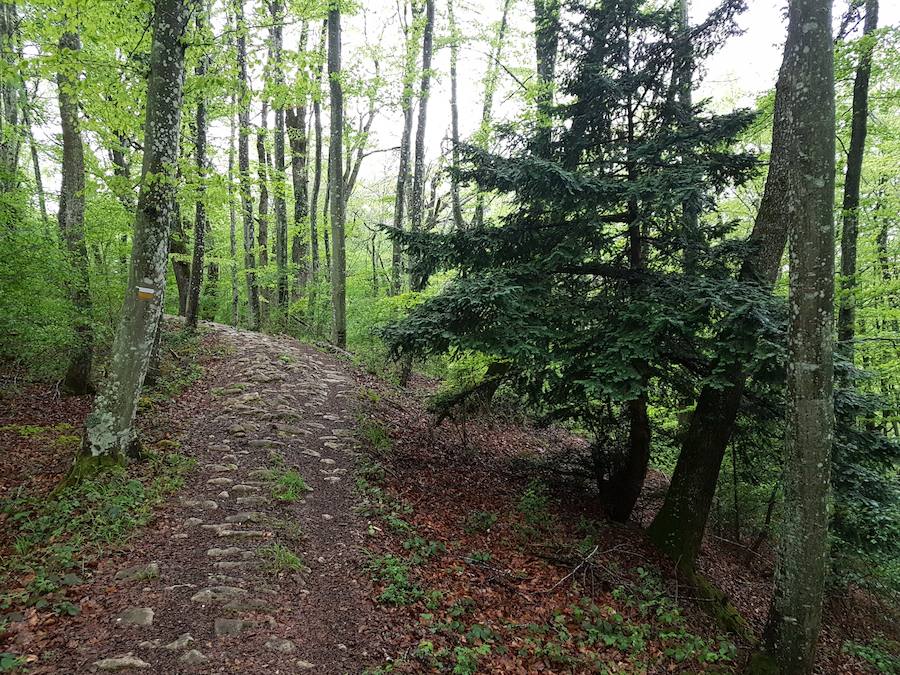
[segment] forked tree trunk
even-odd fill
[[[345,207],[342,163],[343,143],[342,139],[343,123],[343,96],[341,80],[341,17],[339,8],[331,8],[328,14],[328,67],[331,109],[330,124],[329,168],[330,212],[333,250],[331,272],[333,322],[332,327],[332,342],[339,348],[346,348],[346,299],[345,294],[346,270],[344,230]]]
[[[743,363],[736,362],[733,354],[728,354],[721,384],[703,386],[687,430],[682,440],[680,454],[663,505],[649,528],[648,533],[653,542],[676,563],[682,572],[692,573],[699,553],[715,492],[722,460],[732,436],[746,381]],[[794,72],[797,35],[785,47],[785,57],[777,82],[770,162],[764,192],[749,241],[752,253],[745,258],[739,274],[739,281],[770,291],[778,276],[788,235],[788,220],[783,206],[790,190],[788,164],[793,142],[793,111],[802,83],[797,81]],[[738,340],[739,327],[728,323],[743,320],[738,318],[726,322],[717,340],[725,354]]]
[[[178,157],[185,56],[185,32],[190,13],[186,0],[156,0],[154,10],[154,26],[150,60],[150,74],[147,93],[142,176],[125,300],[106,378],[87,418],[84,444],[69,477],[76,479],[102,467],[122,463],[126,455],[136,456],[139,451],[134,423],[137,405],[162,311],[162,297],[165,285],[169,228],[175,213],[175,169]]]
[[[69,259],[74,277],[71,281],[70,297],[76,312],[75,323],[75,344],[63,382],[64,389],[71,394],[83,394],[93,390],[90,381],[93,345],[92,312],[87,251],[84,234],[85,188],[84,151],[78,116],[78,103],[76,91],[79,79],[78,67],[74,65],[80,48],[80,41],[77,33],[67,32],[60,37],[59,44],[61,65],[57,78],[59,107],[63,141],[62,176],[58,216],[60,231],[66,245]]]
[[[201,97],[197,105],[195,125],[195,158],[197,171],[198,189],[195,211],[194,234],[194,242],[190,282],[187,302],[186,325],[188,329],[196,329],[198,320],[200,298],[204,268],[205,240],[208,227],[205,200],[207,164],[206,157],[207,132],[206,109],[205,100]],[[202,54],[195,70],[196,77],[201,80],[205,77],[209,58],[208,54]],[[202,11],[198,9],[195,20],[197,35],[203,35],[203,22]]]
[[[821,610],[828,554],[828,500],[833,432],[833,369],[832,365],[834,297],[834,191],[835,145],[834,88],[831,0],[794,0],[789,7],[789,24],[785,60],[793,84],[788,113],[791,121],[791,144],[788,156],[787,182],[790,187],[781,205],[790,218],[790,274],[786,425],[784,456],[784,513],[780,531],[773,600],[765,636],[765,655],[780,673],[793,675],[812,672],[821,618]]]

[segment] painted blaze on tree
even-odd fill
[[[154,7],[154,31],[147,96],[142,177],[135,222],[133,246],[125,299],[114,343],[108,373],[86,421],[85,443],[72,471],[74,478],[106,465],[121,463],[126,456],[138,453],[134,422],[137,405],[161,317],[163,291],[165,287],[169,232],[175,213],[176,166],[179,144],[185,49],[183,38],[190,12],[186,0],[157,0]],[[152,297],[145,299],[147,291],[139,289],[153,289]]]

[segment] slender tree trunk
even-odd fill
[[[419,104],[415,143],[411,219],[411,231],[416,232],[422,229],[424,206],[425,172],[425,140],[429,94],[430,90],[435,8],[433,0],[426,0],[422,55],[422,72],[419,96]],[[427,283],[427,276],[421,271],[412,271],[410,278],[410,288],[414,291],[422,291]]]
[[[257,280],[252,194],[250,175],[249,143],[251,92],[248,84],[246,38],[247,30],[244,17],[243,0],[234,0],[234,8],[237,33],[236,42],[236,54],[238,71],[240,98],[238,117],[239,123],[238,150],[238,164],[242,210],[245,272],[248,290],[248,301],[251,329],[259,330],[261,322],[259,292]]]
[[[18,187],[18,165],[20,145],[20,136],[18,128],[20,106],[18,98],[19,87],[15,77],[6,76],[0,82],[0,195],[10,192]],[[18,72],[18,56],[15,46],[15,37],[18,24],[17,7],[15,1],[4,0],[0,2],[0,58],[7,73]]]
[[[868,105],[868,93],[874,44],[867,41],[863,45],[856,71],[853,92],[851,131],[844,184],[841,244],[841,293],[839,297],[839,311],[837,323],[838,347],[845,359],[853,362],[856,315],[855,298],[856,291],[858,223],[859,217],[860,187],[867,131]],[[876,30],[878,23],[878,0],[867,0],[865,6],[864,41]]]
[[[795,84],[791,105],[792,141],[789,157],[788,181],[790,188],[782,205],[790,219],[790,274],[786,430],[784,457],[784,513],[781,527],[775,578],[775,591],[765,636],[765,652],[780,673],[793,675],[812,672],[821,616],[821,608],[828,553],[828,499],[833,429],[832,365],[834,296],[834,87],[831,0],[796,0],[790,4],[786,60]]]
[[[272,60],[271,73],[276,92],[272,102],[275,114],[274,145],[274,163],[273,180],[275,223],[275,247],[277,274],[276,297],[279,309],[286,314],[288,309],[289,295],[287,259],[288,255],[286,199],[285,120],[285,107],[283,101],[284,72],[282,64],[284,8],[282,0],[272,0],[269,4],[273,24],[271,29],[272,47]]]
[[[342,137],[343,127],[343,96],[341,79],[341,17],[339,8],[333,7],[328,12],[328,68],[331,110],[330,120],[329,169],[330,211],[333,252],[331,275],[333,319],[332,330],[332,341],[339,348],[346,348],[346,299],[345,294],[346,270],[344,230],[345,207],[342,163],[343,143]]]
[[[682,440],[680,454],[663,504],[647,532],[654,543],[676,563],[682,572],[692,573],[700,550],[724,455],[732,436],[746,381],[743,363],[733,357],[734,346],[746,338],[736,336],[740,331],[730,322],[747,320],[743,317],[726,321],[717,341],[727,355],[722,375],[723,384],[703,386],[687,431]],[[797,42],[788,42],[777,85],[770,162],[763,196],[749,240],[753,253],[744,260],[738,278],[742,282],[770,291],[778,276],[788,235],[788,218],[783,206],[791,189],[788,178],[789,162],[793,146],[793,109],[797,104],[801,84],[794,76]],[[745,346],[740,353],[747,354],[753,350]]]
[[[258,221],[258,239],[259,261],[260,267],[266,267],[268,263],[268,222],[269,218],[268,163],[267,151],[265,146],[267,134],[268,102],[264,100],[262,104],[260,125],[256,136],[257,166],[259,190]]]
[[[500,63],[508,22],[508,14],[513,0],[505,0],[500,23],[498,28],[485,77],[482,116],[478,138],[478,142],[483,148],[488,149],[491,130],[491,122],[493,102],[499,77]],[[479,191],[477,195],[473,223],[474,227],[482,227],[484,216],[484,194]]]
[[[296,271],[296,277],[293,285],[294,293],[299,294],[308,280],[309,274],[308,260],[309,252],[309,237],[307,225],[309,202],[307,179],[308,149],[307,122],[307,95],[303,93],[300,106],[293,108],[288,108],[286,112],[286,123],[291,155],[291,172],[294,201],[293,215],[295,231],[291,247],[291,259]],[[299,48],[301,52],[305,52],[308,35],[308,25],[305,21],[302,27]]]
[[[549,116],[553,101],[553,94],[560,19],[560,0],[534,0],[535,26],[535,41],[538,89],[535,99],[538,118],[538,131],[535,143],[535,152],[540,157],[549,156],[552,134]]]
[[[465,226],[461,204],[459,179],[457,175],[459,168],[459,125],[457,79],[458,56],[460,36],[454,13],[454,0],[448,0],[448,14],[450,33],[450,78],[451,90],[450,95],[451,117],[451,200],[454,223],[457,230],[462,230]]]
[[[236,208],[235,179],[235,140],[236,135],[235,106],[236,95],[232,93],[229,114],[228,179],[229,229],[229,245],[231,292],[231,324],[237,326],[239,322],[239,294],[237,270],[238,263],[237,258],[236,223],[237,219]]]
[[[404,124],[401,137],[399,165],[395,196],[393,227],[399,231],[403,228],[407,186],[409,181],[409,166],[413,121],[413,88],[418,50],[418,41],[420,18],[423,9],[419,0],[411,0],[411,21],[407,31],[406,54],[403,76],[403,89],[401,101],[401,107],[404,117]],[[402,250],[399,242],[394,241],[392,249],[392,261],[390,295],[398,294],[401,290]]]
[[[28,141],[34,174],[35,186],[35,190],[43,223],[48,227],[49,221],[46,204],[46,200],[40,163],[39,150],[33,132],[33,125],[30,112],[31,103],[28,94],[24,79],[21,79],[21,106],[22,120],[26,137]]]
[[[73,394],[83,394],[92,391],[90,378],[93,346],[92,311],[87,251],[84,234],[85,188],[85,169],[83,144],[78,116],[77,88],[79,79],[78,54],[81,47],[78,34],[66,31],[60,38],[59,45],[61,65],[57,78],[59,107],[63,141],[62,176],[58,216],[60,231],[65,242],[74,277],[71,282],[70,297],[76,312],[75,324],[75,345],[64,379],[64,389]]]
[[[315,80],[315,88],[313,97],[314,145],[314,171],[312,191],[310,197],[310,235],[311,255],[310,280],[312,289],[309,300],[310,314],[314,312],[316,297],[316,283],[318,282],[320,266],[318,225],[318,201],[321,188],[322,177],[323,143],[323,131],[321,117],[321,99],[322,95],[321,84],[325,58],[325,50],[327,31],[327,19],[323,24],[320,38],[318,68]]]
[[[191,276],[191,266],[186,260],[188,253],[185,222],[181,215],[180,206],[175,202],[175,215],[173,219],[169,242],[170,253],[173,254],[172,264],[178,297],[179,316],[186,316]]]
[[[680,26],[680,59],[675,73],[680,122],[678,124],[688,133],[694,125],[692,94],[692,86],[694,70],[692,47],[690,41],[689,0],[679,0]],[[695,274],[698,256],[705,243],[700,227],[701,197],[699,191],[692,190],[682,202],[682,216],[685,241],[684,256],[685,273],[691,275]],[[685,157],[684,162],[691,161]]]
[[[186,325],[188,329],[196,329],[198,320],[200,296],[204,269],[205,239],[208,226],[205,201],[207,165],[206,154],[207,134],[206,105],[202,96],[197,105],[195,124],[195,158],[197,171],[198,189],[195,212],[193,255],[186,313]],[[207,71],[209,56],[203,53],[195,69],[195,74],[200,82],[204,79]],[[203,35],[203,23],[202,10],[197,9],[195,18],[196,34]]]
[[[185,32],[190,13],[186,0],[156,0],[154,10],[154,34],[150,57],[150,75],[147,93],[142,176],[126,294],[119,327],[113,345],[109,371],[86,422],[85,443],[70,476],[75,479],[101,467],[121,463],[126,453],[136,455],[138,447],[134,423],[137,405],[158,327],[166,276],[168,237],[174,212],[175,192],[175,169],[178,158],[185,56]]]

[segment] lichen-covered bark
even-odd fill
[[[176,165],[179,146],[185,51],[184,35],[190,12],[186,0],[156,0],[154,8],[153,34],[147,95],[142,176],[135,223],[132,254],[124,304],[113,346],[108,372],[86,422],[85,440],[76,469],[85,465],[124,461],[125,454],[135,455],[138,449],[134,424],[136,410],[162,310],[162,297],[165,284],[169,232],[175,212]],[[154,294],[148,299],[139,298],[139,288],[150,288]]]
[[[783,206],[790,220],[789,235],[790,273],[786,426],[784,457],[784,504],[775,577],[775,591],[766,634],[766,649],[784,674],[811,673],[821,617],[821,608],[827,560],[828,499],[833,423],[834,217],[833,213],[835,154],[834,86],[831,0],[794,0],[789,6],[789,25],[785,56],[793,84],[790,109],[792,135],[787,176],[788,188]]]
[[[340,9],[331,8],[328,15],[328,67],[331,109],[330,126],[329,165],[330,215],[333,249],[331,271],[333,321],[332,330],[332,342],[340,348],[346,347],[346,269],[344,228],[345,206],[342,163],[343,145],[342,135],[343,125],[343,95],[341,81],[341,38]]]
[[[198,189],[195,207],[194,242],[190,280],[186,311],[186,326],[190,329],[196,328],[199,316],[199,306],[202,283],[208,224],[205,201],[207,170],[206,148],[207,142],[206,104],[202,97],[197,104],[195,123],[195,159],[197,171]],[[201,80],[205,77],[210,56],[203,54],[195,69],[196,76]],[[202,12],[198,12],[195,21],[197,35],[203,35],[203,19]]]
[[[449,0],[447,5],[450,36],[450,94],[451,128],[451,196],[452,212],[455,226],[459,231],[465,227],[461,204],[459,179],[456,173],[459,168],[459,145],[460,141],[459,130],[458,98],[457,87],[457,70],[460,35],[455,19],[453,0]]]
[[[60,231],[65,242],[73,276],[70,282],[70,297],[76,312],[74,327],[75,343],[63,382],[64,390],[74,394],[83,394],[92,390],[90,379],[93,347],[92,306],[90,291],[87,250],[84,236],[85,188],[84,151],[78,116],[77,86],[79,69],[76,56],[80,48],[80,40],[75,32],[65,32],[59,40],[60,66],[57,76],[58,95],[63,145],[62,175],[58,215]]]

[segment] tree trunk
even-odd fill
[[[287,240],[286,188],[285,133],[285,107],[283,101],[284,70],[282,64],[284,8],[281,0],[272,0],[269,5],[273,24],[271,29],[272,45],[272,78],[277,91],[273,99],[273,106],[275,113],[274,146],[274,164],[273,181],[274,197],[277,282],[276,298],[279,309],[286,314],[288,308],[289,294],[287,260],[288,245]]]
[[[837,327],[838,347],[843,357],[852,363],[854,355],[854,346],[856,314],[855,302],[857,265],[857,251],[860,187],[867,130],[868,106],[868,93],[872,62],[873,42],[864,42],[857,67],[854,80],[850,143],[848,151],[844,186],[842,210],[841,259],[841,289]],[[867,0],[865,6],[864,40],[876,30],[878,22],[878,0]]]
[[[425,11],[425,21],[423,33],[422,62],[422,73],[420,86],[418,115],[415,144],[411,218],[411,229],[414,233],[422,229],[424,206],[425,168],[425,142],[428,102],[430,89],[435,9],[434,0],[426,0]],[[414,291],[422,291],[427,283],[427,278],[423,273],[412,271],[410,278],[410,288]]]
[[[195,125],[195,157],[197,172],[198,187],[195,213],[193,253],[186,316],[186,328],[196,329],[198,320],[200,296],[204,269],[205,239],[208,226],[205,202],[207,164],[206,155],[207,134],[206,105],[202,95],[197,105]],[[195,74],[200,82],[205,77],[208,65],[209,55],[202,54],[195,69]],[[196,31],[199,36],[203,34],[203,23],[202,10],[198,9],[195,18]]]
[[[679,457],[663,505],[648,530],[649,538],[686,573],[692,572],[701,546],[724,455],[733,432],[745,385],[746,376],[742,364],[736,363],[733,354],[729,354],[721,376],[723,383],[703,386],[687,431],[683,437]],[[788,164],[793,142],[792,108],[796,105],[798,83],[792,71],[795,45],[788,42],[777,85],[770,162],[763,196],[749,241],[753,252],[744,259],[739,275],[739,281],[770,290],[778,276],[788,234],[788,219],[783,207],[789,189]],[[735,328],[727,320],[717,339],[725,354],[736,344]],[[752,346],[745,345],[741,353],[752,353]]]
[[[489,144],[491,120],[494,97],[499,76],[500,63],[508,22],[508,15],[512,0],[505,0],[500,23],[498,28],[485,77],[483,101],[482,118],[477,143],[487,150]],[[483,227],[484,211],[484,196],[483,192],[478,192],[473,220],[473,227]]]
[[[118,330],[113,345],[109,370],[86,422],[85,443],[70,475],[74,480],[101,467],[121,463],[126,453],[135,456],[138,450],[134,421],[139,398],[162,311],[162,298],[166,277],[168,237],[174,212],[175,192],[175,168],[178,160],[185,53],[185,30],[190,14],[186,0],[156,0],[154,11],[154,34],[150,56],[150,74],[147,92],[142,176],[125,301]]]
[[[175,202],[175,215],[172,222],[172,229],[169,240],[169,250],[173,257],[172,263],[178,297],[178,312],[180,316],[186,316],[191,275],[191,266],[185,259],[188,255],[188,250],[186,242],[186,230],[184,221],[181,215],[180,206]]]
[[[286,109],[286,123],[291,155],[291,172],[294,201],[294,209],[293,214],[295,231],[291,247],[291,260],[296,269],[296,277],[293,285],[294,293],[299,295],[310,276],[307,260],[309,253],[309,245],[307,227],[309,200],[307,180],[308,148],[307,125],[307,96],[304,92],[300,106]],[[308,37],[308,25],[304,22],[301,32],[299,48],[301,52],[305,51]]]
[[[791,187],[781,205],[790,218],[790,274],[786,429],[784,459],[784,505],[775,575],[775,591],[766,631],[765,652],[781,674],[811,673],[821,617],[821,608],[828,553],[828,500],[833,422],[832,362],[834,297],[834,84],[830,0],[796,0],[790,4],[786,60],[794,85],[790,108],[792,139],[789,157],[788,183]]]
[[[343,143],[343,96],[341,80],[341,18],[339,8],[331,8],[328,14],[328,68],[331,110],[330,121],[329,170],[330,208],[333,254],[331,274],[333,321],[332,328],[332,342],[341,349],[346,348],[346,299],[345,295],[346,269],[344,231],[345,204],[342,163]]]
[[[457,70],[460,35],[455,19],[453,0],[448,0],[448,15],[450,35],[450,72],[451,140],[451,196],[452,212],[456,229],[461,231],[465,226],[461,204],[459,179],[456,173],[459,169],[459,145],[460,141],[459,132],[458,97],[457,88]]]
[[[239,322],[239,294],[237,270],[236,215],[235,174],[235,140],[236,133],[235,110],[235,94],[232,93],[229,111],[228,177],[229,233],[229,247],[231,291],[231,324],[237,326]]]
[[[422,8],[419,0],[411,0],[411,22],[407,30],[406,55],[403,76],[403,90],[401,100],[404,122],[401,138],[398,174],[395,195],[393,227],[399,231],[403,228],[407,186],[409,178],[409,166],[413,119],[413,84],[418,53],[418,29]],[[394,241],[392,251],[391,283],[389,290],[389,295],[396,295],[401,291],[402,251],[400,242]]]
[[[83,144],[78,116],[77,88],[79,79],[78,53],[81,47],[78,34],[66,31],[60,38],[59,45],[61,65],[57,78],[59,107],[63,141],[62,175],[58,216],[60,231],[66,245],[73,274],[70,290],[70,297],[76,313],[74,325],[75,344],[63,382],[64,390],[74,394],[83,394],[93,391],[90,380],[93,346],[92,309],[87,251],[84,233],[85,191],[85,169]]]
[[[320,38],[318,70],[315,80],[316,84],[313,99],[313,110],[315,141],[314,174],[312,190],[310,198],[310,233],[311,255],[310,280],[312,287],[312,291],[310,295],[310,313],[315,307],[315,285],[318,280],[320,265],[318,225],[318,201],[322,179],[323,132],[321,118],[321,82],[324,66],[324,61],[327,30],[327,19],[323,24]]]
[[[535,18],[535,41],[538,89],[535,97],[538,120],[537,124],[538,130],[535,142],[535,154],[541,158],[549,155],[552,135],[549,116],[553,101],[553,92],[560,20],[560,0],[534,0]]]
[[[49,219],[46,204],[46,200],[40,163],[38,146],[34,137],[32,121],[30,111],[31,102],[29,98],[24,79],[21,79],[21,104],[22,120],[26,137],[28,141],[35,182],[35,190],[43,223],[49,228]]]
[[[258,214],[258,245],[259,265],[263,268],[268,265],[268,224],[269,216],[268,165],[268,158],[265,145],[267,133],[268,103],[265,99],[262,103],[260,125],[256,137],[257,165],[259,197]],[[265,290],[263,295],[269,295]]]
[[[10,192],[18,187],[18,165],[20,145],[20,135],[18,129],[20,107],[18,98],[19,87],[15,77],[6,76],[0,82],[0,195]],[[0,58],[7,73],[18,72],[18,56],[15,46],[15,37],[19,19],[18,19],[16,3],[5,0],[0,3]]]
[[[248,300],[251,329],[258,330],[261,322],[259,292],[257,283],[252,196],[250,176],[249,144],[251,92],[248,85],[246,40],[246,26],[244,17],[243,0],[234,0],[234,8],[237,33],[236,42],[236,54],[239,80],[240,102],[238,117],[239,123],[238,162],[242,210],[245,272],[248,290]]]

